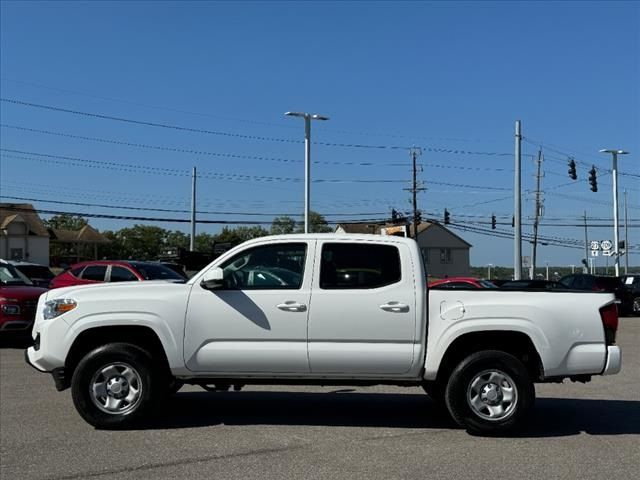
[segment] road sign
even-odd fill
[[[612,256],[614,255],[614,251],[612,250],[603,250],[603,255],[606,256]]]
[[[600,242],[600,245],[601,249],[607,251],[612,249],[613,245],[612,241],[608,240],[604,240]]]
[[[599,254],[599,250],[591,250],[591,256],[593,257],[597,257]]]
[[[597,241],[591,241],[590,244],[590,248],[593,252],[594,250],[596,251],[600,249],[600,243]]]

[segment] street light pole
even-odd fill
[[[491,270],[492,264],[488,264],[487,267],[488,265],[488,280],[491,280]]]
[[[284,115],[304,118],[305,124],[305,176],[304,180],[305,184],[304,205],[304,233],[309,233],[310,203],[310,185],[311,149],[311,120],[321,120],[325,121],[330,119],[328,117],[316,114],[311,114],[303,112],[286,112]]]
[[[628,154],[628,152],[622,150],[608,149],[601,149],[600,153],[612,153],[612,172],[613,208],[614,230],[614,261],[615,275],[617,278],[620,274],[619,267],[619,231],[618,208],[617,170],[617,155]]]

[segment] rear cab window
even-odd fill
[[[347,289],[372,289],[379,288],[401,282],[402,276],[399,249],[394,245],[351,243],[324,243],[321,252],[320,279],[320,289],[326,290]]]

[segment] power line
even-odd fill
[[[174,223],[189,223],[192,221],[187,218],[170,218],[148,217],[124,215],[118,215],[94,213],[62,211],[58,210],[38,209],[39,213],[55,215],[63,215],[80,216],[90,218],[96,218],[118,220],[143,221],[153,222]],[[197,219],[195,223],[206,224],[235,225],[271,225],[273,221],[243,220],[223,220]],[[16,206],[10,206],[4,205],[3,209],[7,211],[20,212],[26,213],[33,212],[33,210]],[[342,223],[355,223],[365,221],[374,221],[374,219],[361,219],[359,220],[343,220]],[[338,223],[336,222],[327,220],[327,223]]]
[[[155,150],[176,153],[185,153],[200,156],[212,156],[226,158],[231,158],[288,163],[302,163],[303,160],[230,153],[222,152],[215,152],[190,149],[182,147],[164,146],[137,143],[123,140],[86,136],[56,131],[45,130],[9,124],[0,124],[0,127],[10,129],[66,138],[69,138],[130,147]],[[373,166],[407,166],[411,164],[403,163],[394,162],[390,163],[380,162],[354,161],[321,161],[315,160],[311,163],[323,165]],[[507,171],[509,169],[485,167],[474,167],[446,164],[436,164],[426,163],[420,165],[436,168],[466,170],[489,171]]]
[[[271,137],[244,134],[188,127],[144,120],[140,120],[93,112],[87,112],[56,106],[41,104],[2,97],[0,101],[16,105],[65,113],[92,118],[115,121],[144,126],[187,132],[253,140],[283,143],[293,143],[298,144],[304,141],[299,140]],[[409,151],[412,147],[397,145],[374,145],[354,143],[342,143],[313,141],[315,145],[346,148],[402,150]],[[513,156],[511,153],[481,151],[472,151],[463,149],[426,146],[421,149],[431,152],[481,156]]]
[[[174,176],[190,176],[189,170],[170,169],[159,167],[155,167],[117,162],[112,162],[57,155],[23,151],[14,149],[0,148],[1,152],[9,152],[10,154],[2,154],[3,157],[25,160],[38,161],[46,163],[69,164],[92,168],[102,168],[137,173],[144,173]],[[295,177],[263,176],[205,171],[199,174],[199,178],[217,180],[253,181],[264,182],[302,182],[301,178]],[[314,179],[311,183],[340,184],[353,184],[357,183],[372,184],[409,183],[409,180],[399,179]],[[431,184],[473,189],[506,191],[510,188],[431,181]],[[39,158],[30,158],[23,155],[31,155]],[[12,155],[14,152],[22,155]]]
[[[137,207],[107,204],[100,204],[80,202],[75,202],[45,199],[14,196],[0,195],[0,198],[25,201],[78,206],[118,209],[122,209],[140,211],[152,211],[170,213],[190,213],[192,210],[182,209],[172,209],[145,207]],[[295,213],[289,212],[272,213],[258,212],[237,212],[199,210],[195,213],[210,215],[228,215],[251,216],[268,216],[272,217],[283,216],[301,216],[302,212]],[[348,217],[370,215],[386,215],[388,212],[368,212],[364,213],[327,213],[322,216],[328,216],[337,217],[341,216]]]

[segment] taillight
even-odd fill
[[[599,310],[605,334],[606,345],[611,345],[615,344],[616,334],[618,327],[619,322],[618,317],[618,313],[617,306],[614,302],[603,307]]]

